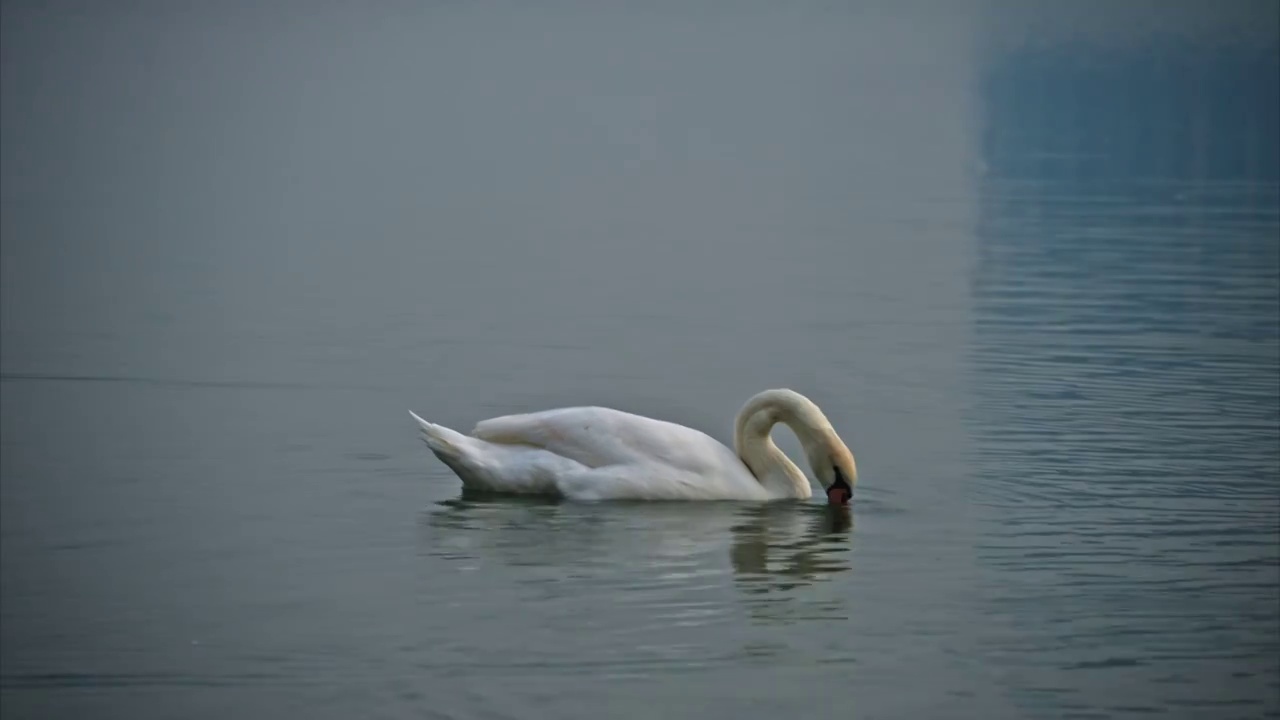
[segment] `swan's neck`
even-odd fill
[[[753,474],[773,496],[791,498],[810,498],[812,493],[811,486],[802,470],[783,453],[771,439],[770,432],[777,423],[784,423],[795,433],[812,465],[822,446],[824,436],[832,431],[830,423],[814,403],[798,393],[788,390],[767,390],[751,398],[738,414],[735,426],[735,447],[739,456]]]

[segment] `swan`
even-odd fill
[[[605,407],[568,407],[492,418],[479,422],[469,435],[427,421],[410,411],[428,448],[461,479],[464,488],[493,492],[558,496],[572,500],[720,500],[765,501],[811,498],[812,490],[806,475],[771,441],[770,430],[780,422],[790,427],[800,441],[812,471],[822,485],[831,504],[847,506],[858,478],[854,457],[815,403],[791,389],[770,389],[751,396],[736,416],[734,440],[736,453],[718,441],[693,428]]]

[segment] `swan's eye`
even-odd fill
[[[833,466],[834,476],[835,479],[833,485],[842,485],[848,488],[848,482],[844,477],[839,467]]]

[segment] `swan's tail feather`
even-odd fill
[[[421,438],[432,451],[439,456],[446,456],[450,458],[461,458],[463,452],[460,441],[463,437],[458,433],[443,426],[426,421],[411,411],[410,414],[417,423],[421,432]]]
[[[482,486],[486,485],[483,459],[474,452],[474,440],[446,427],[428,422],[410,411],[410,414],[418,425],[421,432],[421,438],[436,457],[457,474],[465,486]]]
[[[464,486],[490,491],[521,493],[554,494],[558,492],[555,477],[567,471],[584,469],[577,463],[547,452],[525,447],[508,447],[487,442],[427,421],[410,411],[411,416],[419,426],[422,439],[432,452],[462,480]]]

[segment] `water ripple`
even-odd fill
[[[979,477],[972,490],[990,520],[975,551],[984,570],[990,611],[1015,633],[987,645],[1021,675],[1021,697],[1052,684],[1056,671],[1122,678],[1141,702],[1114,712],[1258,707],[1277,695],[1265,680],[1280,671],[1280,537],[1280,252],[1275,202],[1218,188],[1214,206],[1143,203],[1146,188],[1115,189],[1107,199],[1023,189],[1011,193],[997,183],[991,188],[980,263],[974,284],[973,422]],[[1059,712],[1100,711],[1095,705],[1059,703]],[[1069,694],[1095,685],[1092,679],[1050,690]],[[1182,679],[1174,686],[1161,681],[1172,674]]]

